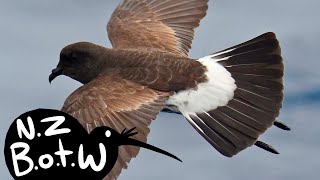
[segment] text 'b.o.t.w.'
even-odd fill
[[[7,134],[6,139],[4,152],[7,166],[12,176],[17,180],[48,179],[68,179],[72,177],[76,179],[82,179],[101,180],[111,171],[118,157],[118,147],[124,145],[130,145],[142,147],[171,157],[180,161],[180,159],[169,153],[156,147],[131,138],[129,138],[137,134],[133,129],[127,130],[125,129],[120,133],[106,126],[97,128],[89,134],[76,119],[69,115],[58,110],[39,109],[22,114],[12,124]]]

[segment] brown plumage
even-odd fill
[[[108,126],[120,132],[124,129],[137,128],[138,134],[133,137],[146,143],[149,132],[148,127],[161,111],[167,111],[181,113],[202,136],[216,149],[223,155],[230,157],[254,144],[273,153],[278,153],[271,146],[256,140],[263,133],[273,124],[280,128],[289,130],[287,126],[275,119],[279,114],[283,97],[283,66],[279,44],[273,33],[267,33],[254,39],[228,49],[200,59],[192,59],[188,58],[194,34],[194,29],[198,27],[201,19],[206,15],[208,0],[124,0],[115,10],[107,26],[108,35],[113,47],[112,49],[87,42],[80,42],[69,45],[61,50],[59,63],[52,73],[49,78],[50,82],[59,75],[65,75],[84,84],[70,95],[66,100],[61,110],[68,113],[77,118],[88,132],[99,126]],[[116,179],[132,158],[137,156],[139,148],[127,146],[120,148],[119,157],[113,169],[104,179]]]
[[[125,128],[130,129],[136,127],[138,134],[132,137],[141,141],[146,142],[149,131],[148,125],[156,118],[159,112],[163,107],[166,99],[171,94],[169,93],[157,91],[120,78],[101,75],[78,89],[68,97],[62,109],[62,111],[70,113],[72,116],[77,117],[81,124],[90,132],[95,128],[101,126],[108,126],[113,128],[119,132],[122,132]],[[119,146],[119,157],[112,171],[110,172],[109,177],[113,178],[118,176],[122,168],[127,168],[127,164],[131,158],[136,156],[139,151],[139,147],[127,146]]]
[[[166,52],[170,52],[182,56],[187,57],[193,38],[194,32],[194,28],[198,27],[201,19],[205,16],[208,8],[208,0],[128,0],[124,0],[117,8],[114,12],[109,22],[107,27],[109,38],[114,48],[125,49],[139,49],[152,48],[162,50]]]

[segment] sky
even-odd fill
[[[227,158],[221,155],[204,140],[190,125],[185,119],[178,115],[161,113],[151,125],[151,132],[148,139],[148,143],[166,150],[180,158],[182,163],[154,152],[142,149],[137,157],[130,162],[129,168],[121,173],[119,180],[139,179],[143,180],[156,179],[181,179],[190,180],[194,179],[247,180],[255,179],[266,180],[290,179],[295,180],[306,179],[311,180],[319,178],[320,158],[320,120],[320,71],[318,70],[320,63],[318,55],[320,44],[320,10],[320,0],[307,0],[303,1],[293,0],[209,0],[209,8],[207,14],[196,31],[190,54],[190,58],[200,58],[250,39],[269,31],[275,32],[281,45],[285,68],[284,82],[285,90],[284,103],[279,118],[291,127],[292,131],[288,132],[273,127],[259,138],[263,141],[272,144],[281,154],[275,155],[253,146],[241,152],[232,158]],[[0,0],[0,60],[1,64],[0,79],[0,146],[3,150],[6,133],[12,121],[24,112],[39,108],[60,109],[66,97],[82,84],[65,77],[59,77],[50,85],[48,81],[48,77],[51,71],[58,63],[60,50],[66,45],[80,41],[88,41],[111,48],[106,31],[106,25],[112,12],[121,0],[97,0],[93,1],[77,0],[30,0],[26,1],[8,0]],[[1,179],[12,179],[5,164],[3,153],[0,153],[0,169]]]

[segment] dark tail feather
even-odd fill
[[[276,120],[273,124],[274,126],[281,129],[286,131],[290,131],[292,129],[283,122],[277,121]],[[181,116],[181,112],[176,112],[176,111],[165,108],[162,110],[161,111],[161,112],[175,114],[180,114]]]
[[[274,33],[266,33],[254,39],[228,49],[225,53],[220,52],[217,56],[213,56],[214,59],[223,59],[217,61],[221,64],[232,74],[232,76],[236,81],[237,88],[236,93],[236,98],[245,101],[275,117],[279,115],[279,110],[282,106],[283,96],[283,77],[284,71],[279,43]]]
[[[256,146],[261,148],[265,150],[275,154],[279,154],[279,152],[274,148],[270,145],[260,141],[257,141],[255,144]]]
[[[284,123],[279,121],[275,121],[274,124],[275,126],[279,128],[284,130],[289,131],[292,129],[289,127]]]
[[[254,145],[273,153],[278,153],[273,147],[257,140],[260,135],[273,125],[285,130],[290,129],[285,125],[275,120],[282,106],[283,96],[283,65],[279,43],[274,33],[265,33],[265,34],[246,42],[216,53],[212,55],[212,59],[224,66],[231,74],[235,80],[237,87],[235,91],[233,99],[229,101],[226,106],[219,107],[208,112],[191,114],[186,117],[193,127],[214,147],[223,155],[230,157],[250,146]]]

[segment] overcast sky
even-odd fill
[[[247,149],[231,159],[222,156],[203,139],[182,117],[175,115],[162,114],[152,124],[148,143],[164,149],[178,156],[183,162],[179,162],[156,153],[142,149],[137,157],[131,161],[128,169],[123,171],[119,179],[124,180],[139,179],[143,180],[156,179],[184,179],[188,180],[199,179],[210,179],[229,180],[233,179],[248,180],[289,179],[293,180],[308,179],[318,179],[320,174],[320,119],[320,73],[319,68],[320,62],[318,54],[320,49],[320,0],[241,0],[210,0],[209,7],[207,15],[196,32],[190,57],[199,58],[250,39],[268,31],[275,32],[281,44],[285,66],[285,94],[284,105],[279,118],[284,121],[293,129],[289,133],[273,127],[259,139],[272,144],[281,154],[275,155],[254,147]],[[50,85],[48,81],[48,76],[53,68],[57,65],[60,51],[65,45],[80,41],[88,41],[111,48],[105,29],[106,25],[112,12],[120,0],[97,0],[93,1],[77,0],[30,0],[26,1],[8,0],[0,0],[0,60],[1,64],[0,79],[1,86],[0,91],[0,147],[3,149],[6,132],[12,121],[22,113],[38,108],[60,109],[66,97],[81,85],[67,77],[59,77]],[[4,162],[3,152],[0,156],[0,169],[1,179],[12,179]]]

